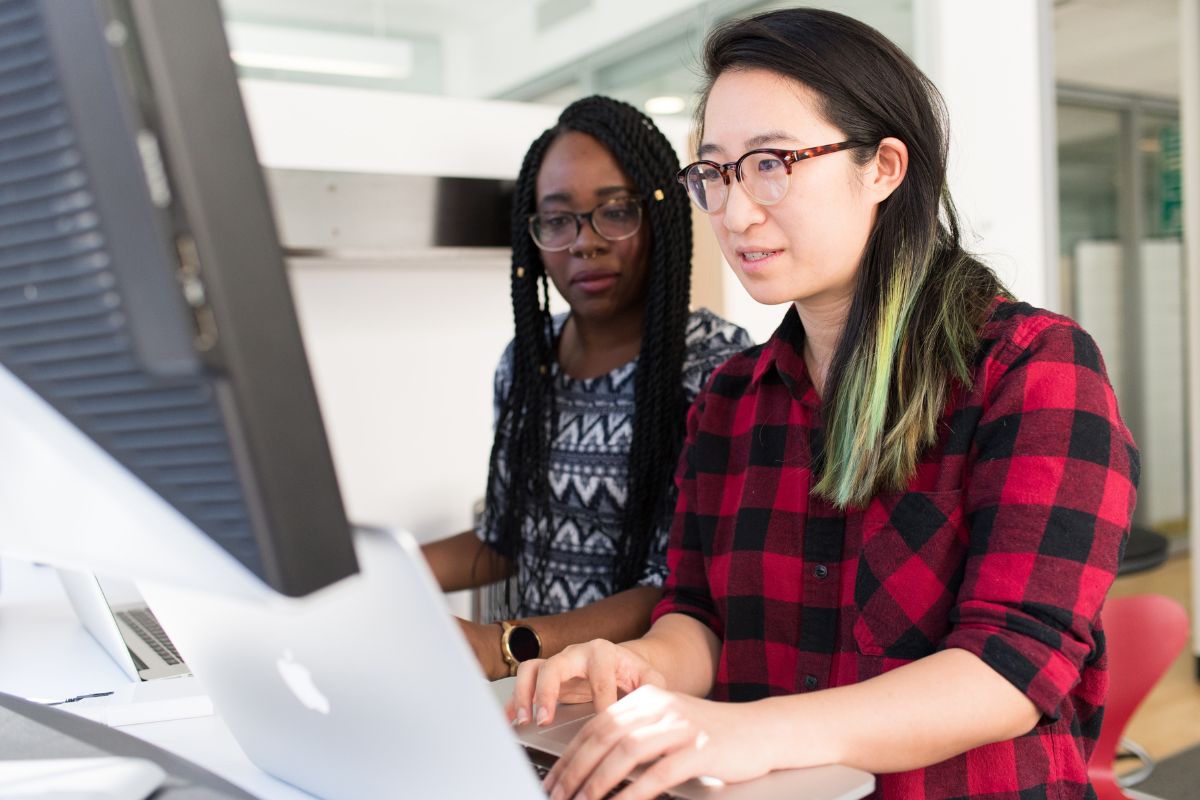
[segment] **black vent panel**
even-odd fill
[[[162,377],[143,370],[131,341],[119,281],[106,246],[105,227],[89,186],[87,170],[51,62],[49,47],[36,4],[30,0],[0,0],[0,361],[164,499],[258,575],[262,570],[227,430],[211,381],[203,377]]]

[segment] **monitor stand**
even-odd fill
[[[169,775],[166,786],[155,795],[155,800],[170,800],[176,796],[208,800],[255,800],[254,796],[211,772],[181,757],[135,737],[82,717],[5,694],[0,693],[0,750],[3,759],[64,758],[85,758],[101,756],[120,756],[142,758],[157,764]]]

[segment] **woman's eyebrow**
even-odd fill
[[[636,193],[636,189],[622,185],[615,185],[596,190],[596,196],[605,197],[625,193]]]
[[[624,193],[635,194],[636,189],[623,185],[614,185],[599,188],[595,191],[595,195],[603,198]],[[568,192],[554,192],[543,196],[539,200],[539,205],[551,203],[570,203],[574,196]]]
[[[746,151],[759,148],[765,145],[782,141],[794,142],[798,140],[791,134],[781,130],[775,130],[752,136],[743,143]],[[698,156],[704,157],[723,152],[721,147],[713,143],[704,143],[698,149]]]

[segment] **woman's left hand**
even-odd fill
[[[640,765],[649,766],[617,796],[619,800],[646,800],[692,777],[707,776],[729,783],[757,778],[771,770],[769,750],[756,736],[756,704],[738,704],[709,701],[645,685],[599,713],[583,727],[545,779],[544,786],[553,800],[578,797],[593,800],[603,797]]]

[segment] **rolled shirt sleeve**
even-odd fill
[[[970,539],[964,576],[951,617],[951,630],[940,646],[971,651],[1026,694],[1046,716],[1054,719],[1064,698],[1080,680],[1082,668],[1098,652],[1095,634],[1100,609],[1116,573],[1134,507],[1139,467],[1139,454],[1118,413],[1117,401],[1095,344],[1083,330],[1061,321],[1041,319],[1023,340],[1010,340],[977,380],[987,381],[964,498]]]

